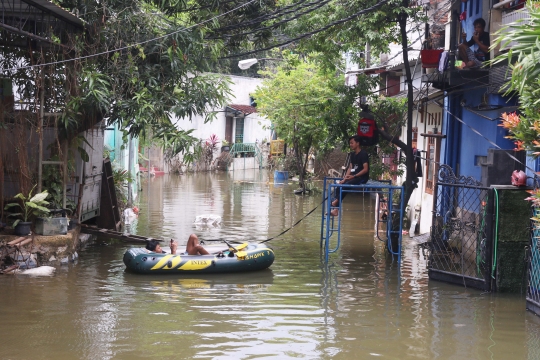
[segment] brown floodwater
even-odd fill
[[[326,264],[320,258],[320,208],[283,236],[269,243],[275,252],[276,260],[269,270],[245,274],[199,275],[136,275],[125,272],[121,256],[131,245],[108,239],[99,239],[80,250],[78,262],[57,269],[53,277],[0,276],[0,359],[276,359],[536,359],[540,358],[540,320],[525,309],[525,296],[518,294],[493,294],[428,280],[425,258],[414,239],[404,239],[401,265],[385,253],[383,244],[374,237],[373,200],[350,194],[344,202],[346,213],[343,218],[341,247]],[[139,198],[140,216],[131,227],[131,232],[154,237],[175,238],[184,244],[190,233],[196,233],[201,239],[264,240],[288,228],[321,202],[321,194],[303,197],[292,194],[295,184],[278,185],[268,181],[268,173],[264,170],[157,177],[144,185]],[[200,228],[194,225],[195,215],[214,214],[222,217],[221,227]]]

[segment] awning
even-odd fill
[[[242,116],[244,117],[257,112],[257,110],[255,107],[247,105],[232,104],[228,105],[227,105],[225,110],[227,116],[239,117]]]

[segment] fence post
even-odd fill
[[[486,285],[485,291],[490,291],[494,288],[493,283],[494,280],[491,275],[493,260],[493,250],[494,228],[494,218],[495,214],[494,209],[495,204],[494,197],[494,189],[490,188],[492,189],[487,190],[488,194],[487,210],[486,215],[486,241],[485,245],[486,247],[485,256],[486,268],[484,276]]]

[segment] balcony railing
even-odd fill
[[[529,12],[524,3],[519,3],[515,0],[505,0],[498,3],[493,6],[494,9],[502,10],[502,16],[501,27],[505,27],[512,23],[522,19],[526,19],[530,18]],[[509,49],[517,44],[513,42],[506,45],[500,49],[501,51]],[[503,34],[509,31],[509,29],[506,29],[501,32]]]

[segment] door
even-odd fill
[[[225,138],[225,140],[229,142],[231,145],[233,142],[232,136],[233,132],[233,117],[231,117],[227,116],[226,119]]]

